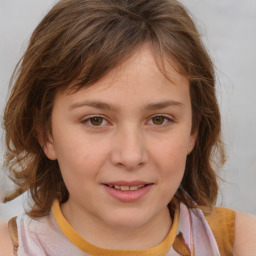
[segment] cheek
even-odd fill
[[[178,136],[178,135],[173,138],[167,139],[163,141],[159,141],[158,143],[153,143],[152,148],[152,154],[154,157],[157,163],[166,169],[171,169],[175,167],[175,166],[180,168],[177,169],[184,168],[185,168],[186,161],[188,148],[189,140],[185,139],[184,140],[184,136]]]
[[[159,183],[160,184],[159,189],[159,194],[163,203],[168,204],[174,196],[180,185],[184,174],[186,162],[186,151],[184,146],[175,144],[175,147],[169,143],[155,151],[155,155],[156,169],[158,173]]]
[[[187,140],[181,139],[177,137],[171,140],[159,143],[158,147],[154,147],[153,158],[155,162],[156,168],[158,170],[159,176],[160,181],[163,185],[161,189],[163,194],[163,196],[167,196],[169,201],[169,196],[173,196],[178,188],[180,184],[184,174],[186,164],[187,152]],[[185,137],[180,137],[183,138]]]
[[[107,150],[103,143],[99,148],[99,144],[87,138],[72,136],[66,136],[66,138],[58,141],[56,144],[56,153],[58,162],[64,179],[75,179],[82,183],[82,177],[87,178],[92,177],[97,175],[102,166],[106,160],[107,156]]]
[[[101,168],[102,163],[101,161],[103,157],[99,151],[96,151],[98,147],[92,147],[88,145],[78,144],[74,147],[69,145],[65,150],[61,149],[58,153],[58,161],[63,179],[66,186],[70,194],[78,196],[82,193],[80,192],[83,191],[88,194],[92,188],[93,182],[97,182],[97,178]]]

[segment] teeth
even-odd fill
[[[122,186],[119,188],[123,191],[128,191],[129,190],[129,186]]]
[[[135,191],[145,186],[146,185],[133,186],[129,186],[131,187],[127,186],[112,185],[108,185],[109,187],[114,188],[118,190],[125,191],[129,191],[129,190],[131,191]]]

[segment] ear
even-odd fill
[[[42,147],[45,154],[50,160],[55,160],[57,159],[56,154],[55,148],[54,145],[52,138],[49,138],[43,146],[44,147]]]
[[[196,131],[193,132],[190,136],[189,143],[188,147],[187,154],[188,155],[193,151],[196,141],[198,133],[197,129]]]
[[[37,135],[38,141],[46,156],[51,160],[55,160],[57,159],[55,149],[53,140],[52,136],[46,136],[42,130],[43,129],[38,128],[37,131]]]

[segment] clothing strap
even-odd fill
[[[231,256],[233,255],[234,233],[235,233],[235,221],[236,211],[229,209],[221,207],[215,207],[210,215],[205,215],[205,218],[212,232],[217,243],[219,249],[220,255]],[[182,235],[183,234],[178,234],[174,242],[173,246],[174,250],[182,256],[191,256],[192,254]]]
[[[230,256],[234,255],[233,254],[234,235],[235,231],[235,221],[236,211],[229,209],[221,207],[215,207],[213,211],[209,216],[205,216],[206,219],[213,233],[217,243],[221,255]]]
[[[18,238],[18,234],[17,225],[16,221],[17,217],[15,217],[11,218],[8,222],[8,227],[10,236],[12,241],[13,247],[13,251],[14,255],[17,255],[18,247],[19,247]]]

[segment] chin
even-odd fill
[[[151,218],[152,217],[145,213],[144,214],[140,211],[133,211],[126,209],[116,212],[111,212],[111,213],[106,220],[105,218],[105,223],[107,223],[111,226],[118,228],[138,228],[142,226],[148,222]]]

